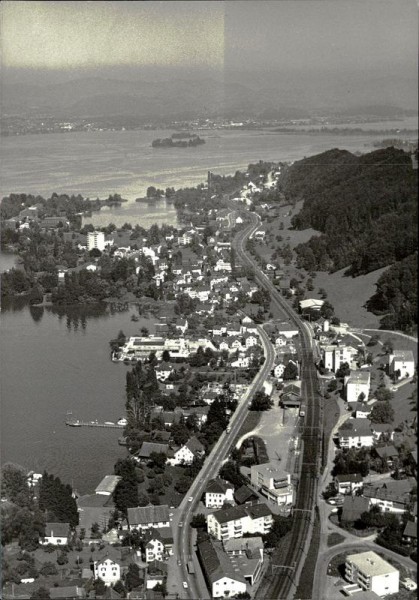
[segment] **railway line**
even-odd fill
[[[245,213],[252,223],[236,236],[234,246],[237,255],[244,264],[254,268],[256,282],[270,293],[272,300],[300,331],[302,343],[301,354],[301,374],[303,395],[306,400],[307,407],[302,436],[303,444],[301,470],[294,510],[295,516],[290,536],[290,541],[286,555],[272,554],[272,574],[268,581],[262,582],[256,598],[284,599],[291,598],[297,587],[299,577],[311,538],[314,521],[314,509],[316,504],[318,479],[321,455],[322,425],[322,411],[320,397],[317,392],[317,374],[314,363],[312,336],[308,325],[299,318],[295,312],[282,297],[270,280],[262,273],[252,258],[246,254],[244,245],[247,240],[256,230],[261,222],[257,214]]]

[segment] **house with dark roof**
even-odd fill
[[[153,505],[149,505],[144,507],[127,508],[127,523],[122,525],[122,530],[128,530],[139,529],[144,530],[152,528],[161,529],[159,528],[170,527],[169,507],[166,505],[161,505],[157,506]]]
[[[227,502],[234,503],[234,486],[228,482],[218,478],[210,481],[209,482],[205,491],[204,498],[205,506],[208,508],[220,508]]]
[[[256,504],[252,505],[243,505],[220,510],[206,516],[208,532],[217,539],[224,541],[229,539],[242,537],[246,533],[257,533],[264,534],[268,533],[272,526],[273,522],[273,516],[271,511],[266,504]]]
[[[406,511],[411,499],[411,492],[417,482],[412,478],[401,480],[395,480],[391,479],[364,486],[363,492],[363,496],[369,499],[371,505],[378,505],[382,511],[389,512],[397,514],[401,514]]]
[[[406,525],[403,532],[403,537],[402,535],[403,542],[414,545],[416,548],[417,542],[417,525],[418,524],[413,521],[407,521]]]
[[[53,587],[49,588],[49,593],[51,600],[60,600],[58,599],[67,600],[78,600],[81,598],[86,598],[86,592],[84,588],[77,586],[64,586],[60,587]]]
[[[178,450],[174,452],[173,458],[168,458],[168,463],[174,466],[179,465],[190,465],[195,458],[202,458],[205,453],[205,448],[201,442],[194,436],[193,436]]]
[[[251,504],[258,501],[260,497],[251,488],[245,485],[244,484],[234,492],[234,498],[237,504],[241,505],[244,504]]]
[[[227,595],[233,597],[240,593],[245,593],[247,590],[246,578],[242,575],[240,568],[234,567],[229,557],[222,549],[220,545],[211,540],[207,540],[198,544],[198,552],[199,558],[207,584],[213,598],[224,597]]]
[[[70,523],[59,523],[47,522],[45,528],[45,536],[40,539],[39,543],[43,545],[51,544],[56,545],[67,545],[70,532]]]
[[[391,468],[394,464],[394,460],[398,457],[398,450],[392,445],[386,445],[384,446],[377,446],[372,449],[372,454],[376,456],[386,462],[387,466]]]
[[[160,453],[169,454],[169,448],[168,444],[159,443],[151,442],[143,442],[141,447],[133,456],[134,460],[138,462],[145,461],[150,459],[152,453]]]

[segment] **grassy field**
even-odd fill
[[[345,541],[345,537],[340,534],[336,532],[332,532],[334,533],[329,534],[327,542],[328,547],[332,547],[344,541]]]

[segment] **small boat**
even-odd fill
[[[122,417],[124,418],[120,418],[117,422],[118,425],[123,425],[123,426],[127,425],[128,422],[126,418]]]
[[[81,422],[78,420],[67,420],[66,422],[69,426],[76,427],[81,427]]]
[[[115,425],[115,423],[113,422],[107,421],[106,420],[104,424],[107,425]]]

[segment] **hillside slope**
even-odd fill
[[[292,226],[297,229],[313,228],[322,233],[295,247],[298,266],[309,271],[328,271],[332,273],[345,268],[345,274],[355,276],[363,275],[384,267],[390,267],[381,276],[377,283],[377,291],[366,303],[367,309],[382,317],[381,327],[412,332],[417,328],[417,252],[418,235],[417,214],[417,185],[418,171],[413,169],[410,155],[391,146],[359,157],[345,151],[334,149],[295,163],[285,171],[280,182],[280,187],[288,202],[294,204],[303,199],[303,208],[292,218]]]
[[[287,199],[292,203],[304,199],[303,209],[294,218],[292,224],[296,229],[312,228],[322,232],[321,236],[314,237],[308,242],[297,247],[300,265],[308,270],[326,270],[332,272],[348,266],[348,274],[355,275],[364,274],[404,259],[417,249],[417,171],[413,170],[410,155],[394,148],[385,148],[358,157],[346,151],[335,149],[295,163],[288,169],[281,184]]]

